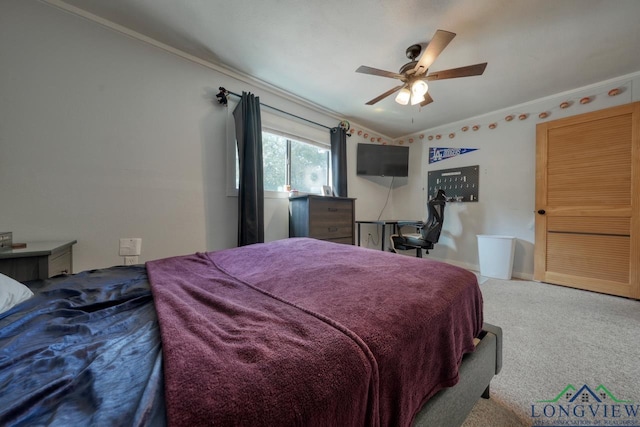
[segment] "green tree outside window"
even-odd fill
[[[322,185],[329,185],[329,173],[330,149],[320,147],[267,132],[262,132],[263,150],[263,183],[265,191],[285,191],[287,184],[292,189],[305,193],[322,194]],[[236,152],[236,189],[239,184],[239,173],[237,151]]]

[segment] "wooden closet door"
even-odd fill
[[[640,291],[640,102],[544,123],[537,125],[536,176],[536,204],[534,272],[535,280],[639,299]]]

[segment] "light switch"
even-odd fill
[[[141,253],[141,238],[120,238],[119,256],[139,256]]]

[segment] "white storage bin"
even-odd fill
[[[477,235],[479,256],[480,272],[482,276],[509,280],[512,276],[512,272],[516,238],[512,236],[488,235]]]

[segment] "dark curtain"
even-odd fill
[[[259,98],[249,93],[243,92],[240,102],[233,112],[235,123],[239,163],[239,179],[238,200],[239,204],[238,233],[238,246],[264,242],[264,202],[262,136],[260,105]]]
[[[332,180],[334,195],[341,197],[347,197],[347,160],[346,131],[338,127],[330,129],[331,143],[331,158]]]

